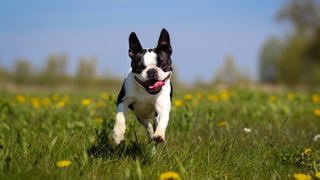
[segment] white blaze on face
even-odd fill
[[[171,70],[170,72],[165,72],[160,68],[157,65],[157,54],[155,52],[151,51],[152,52],[147,51],[144,56],[143,59],[144,59],[144,63],[146,67],[141,73],[136,75],[139,79],[143,81],[147,81],[148,79],[147,75],[147,71],[150,69],[156,69],[159,77],[159,80],[163,80],[171,74]]]
[[[149,66],[156,66],[157,64],[157,54],[155,54],[155,53],[151,51],[150,53],[148,50],[144,56],[144,62],[148,69]]]

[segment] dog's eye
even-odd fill
[[[163,62],[161,63],[160,64],[160,68],[165,69],[166,69],[167,65],[167,63]]]
[[[164,71],[166,71],[164,72],[168,71],[172,70],[170,60],[169,62],[163,61],[159,63],[159,67]]]
[[[133,60],[131,64],[133,71],[134,72],[138,74],[140,74],[145,68],[145,66],[143,62],[144,61],[138,60],[134,61]]]

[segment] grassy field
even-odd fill
[[[175,93],[170,120],[166,135],[167,143],[156,145],[156,152],[153,151],[154,143],[148,143],[145,130],[138,122],[132,113],[128,114],[125,142],[117,148],[111,142],[111,130],[114,123],[116,94],[105,92],[71,93],[16,94],[1,91],[0,98],[0,179],[148,179],[159,179],[160,175],[166,172],[171,171],[178,173],[182,179],[293,179],[295,174],[300,173],[316,178],[316,172],[320,171],[320,137],[316,136],[320,131],[320,96],[314,93],[288,92],[274,94],[260,92],[231,89],[222,91],[206,90]]]

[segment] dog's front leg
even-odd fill
[[[170,108],[170,106],[165,106],[167,107],[158,108],[158,116],[155,123],[155,132],[153,138],[154,141],[159,142],[164,142],[165,140],[165,134],[166,128],[168,124],[169,120]]]
[[[126,129],[125,122],[125,118],[128,108],[128,106],[123,102],[119,104],[118,103],[116,110],[117,111],[116,115],[116,119],[113,131],[113,139],[116,145],[119,145],[124,138],[125,130]]]

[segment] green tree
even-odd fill
[[[31,67],[27,59],[20,58],[16,60],[15,64],[14,77],[14,81],[15,83],[20,85],[24,85],[28,83],[30,83],[31,79]]]
[[[46,65],[43,73],[42,80],[44,84],[51,85],[55,85],[62,84],[66,81],[67,77],[67,62],[68,64],[67,56],[64,54],[61,55],[53,54],[48,57]]]
[[[320,0],[288,0],[286,4],[282,7],[277,15],[278,20],[289,22],[293,29],[284,41],[284,43],[280,44],[273,40],[267,41],[262,49],[260,56],[260,72],[262,82],[270,80],[286,84],[291,86],[300,85],[306,85],[310,87],[317,86],[320,82],[320,6]],[[275,70],[274,76],[270,77],[268,74],[268,66],[272,66]]]
[[[283,48],[283,44],[280,40],[275,37],[272,37],[266,41],[261,50],[260,55],[259,69],[260,75],[260,81],[266,83],[275,83],[279,81],[279,65],[278,65],[280,57],[281,52]]]
[[[288,0],[284,6],[282,7],[277,15],[277,19],[281,21],[286,21],[290,23],[294,28],[295,32],[301,34],[310,33],[314,33],[316,29],[320,28],[320,1],[318,0]]]
[[[306,62],[304,55],[304,51],[306,47],[306,43],[305,39],[298,36],[295,36],[288,40],[287,41],[286,45],[283,49],[280,56],[279,61],[279,67],[278,65],[279,71],[279,81],[282,83],[292,86],[297,85],[303,83],[306,79],[307,67],[305,62]]]
[[[248,83],[251,81],[248,75],[247,75],[243,72],[240,70],[239,70],[234,61],[234,58],[230,55],[226,56],[226,57],[224,65],[221,67],[215,76],[213,83],[216,84],[223,84],[229,86],[246,83]]]
[[[78,65],[78,68],[75,79],[76,80],[76,84],[81,85],[90,85],[94,84],[95,80],[96,72],[96,60],[93,58],[82,58],[84,57],[80,58]]]

